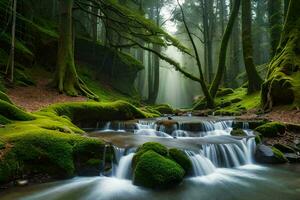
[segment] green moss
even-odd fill
[[[262,134],[263,137],[276,137],[280,135],[278,134],[284,134],[286,130],[286,126],[282,123],[278,122],[270,122],[256,128],[255,131],[256,131]]]
[[[254,93],[250,95],[247,94],[247,88],[242,88],[242,87],[235,90],[234,89],[234,93],[229,94],[225,96],[220,97],[216,97],[215,102],[216,107],[217,109],[215,111],[215,115],[225,115],[236,116],[241,114],[248,110],[250,110],[255,109],[260,107],[260,101],[261,101],[259,92]],[[203,99],[199,99],[196,103],[193,109],[196,110],[201,109],[199,110],[206,109],[206,103]]]
[[[247,136],[247,134],[245,133],[246,132],[241,129],[235,129],[233,130],[232,130],[230,134],[233,136]]]
[[[288,162],[288,160],[287,159],[281,151],[274,147],[272,147],[272,151],[273,151],[275,157],[281,161],[284,162]]]
[[[192,170],[192,163],[191,161],[186,154],[182,151],[175,148],[171,148],[173,149],[169,149],[169,154],[170,158],[180,165],[185,171],[186,175],[187,174]]]
[[[32,115],[20,109],[8,102],[0,99],[0,115],[1,115],[10,120],[14,120],[25,121],[33,120],[35,117]]]
[[[219,88],[216,95],[218,97],[223,97],[230,94],[234,93],[234,90],[231,88]]]
[[[149,113],[144,112],[140,110],[131,104],[127,102],[123,101],[110,102],[112,103],[105,102],[101,103],[97,102],[82,102],[70,103],[56,104],[52,105],[44,109],[40,112],[50,112],[55,114],[59,116],[63,116],[64,115],[71,119],[75,123],[89,121],[101,121],[124,120],[128,120],[136,118],[146,118],[155,116]]]
[[[262,143],[261,134],[256,134],[255,136],[255,140],[256,144],[261,144]]]
[[[153,109],[154,109],[160,113],[163,114],[174,114],[174,110],[170,105],[166,104],[161,104],[153,106],[152,105]]]
[[[9,98],[4,92],[0,91],[0,99],[7,102],[8,103],[13,104],[11,100]]]
[[[181,166],[175,162],[169,159],[164,157],[157,153],[151,150],[150,150],[143,154],[138,163],[134,171],[134,176],[133,180],[134,184],[146,187],[159,189],[171,187],[181,182],[183,178],[185,173]]]
[[[164,146],[159,143],[153,142],[149,142],[145,143],[137,149],[135,156],[133,157],[132,164],[132,165],[134,169],[139,160],[142,155],[146,152],[150,150],[151,150],[163,156],[167,156],[168,154],[168,149]]]

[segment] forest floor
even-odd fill
[[[54,103],[69,102],[74,102],[87,101],[87,98],[81,96],[77,97],[71,97],[64,94],[60,94],[57,90],[48,86],[50,80],[46,78],[44,79],[40,79],[36,81],[36,85],[24,87],[25,86],[17,86],[8,89],[7,93],[11,100],[17,105],[23,108],[27,111],[31,112],[40,110],[42,108]]]
[[[274,109],[270,112],[263,114],[256,114],[256,111],[258,110],[251,110],[237,118],[244,120],[263,119],[267,119],[273,121],[279,121],[287,123],[296,124],[300,124],[300,108],[292,109],[284,107],[279,107],[277,108],[272,108]]]

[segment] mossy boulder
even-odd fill
[[[180,165],[185,171],[187,173],[191,171],[192,169],[192,163],[191,161],[184,152],[180,150],[175,148],[171,148],[170,150],[169,148],[169,154],[170,158]]]
[[[33,130],[13,135],[4,139],[9,143],[5,148],[0,151],[4,152],[0,160],[0,183],[4,183],[24,176],[30,177],[38,174],[42,174],[50,176],[54,178],[67,178],[77,174],[81,175],[80,172],[92,166],[96,169],[100,169],[93,164],[91,166],[91,159],[98,160],[102,159],[102,151],[104,143],[99,140],[89,138],[74,134],[69,134],[46,130]]]
[[[286,126],[282,123],[278,122],[271,122],[264,124],[256,128],[255,127],[255,132],[256,131],[262,134],[263,137],[270,137],[268,138],[276,137],[285,133],[286,129]]]
[[[157,189],[170,188],[180,183],[183,179],[185,172],[183,168],[178,164],[170,159],[164,157],[157,153],[151,150],[149,150],[143,154],[140,158],[134,170],[134,176],[133,181],[135,185],[137,185]]]
[[[275,164],[286,163],[287,161],[287,160],[283,153],[279,150],[274,147],[271,147],[261,144],[257,146],[255,154],[255,159],[258,163],[269,164]]]
[[[235,93],[233,92],[235,91],[231,88],[219,88],[216,95],[218,97],[226,96],[227,95]]]
[[[192,167],[192,164],[188,157],[180,150],[174,148],[169,150],[164,146],[158,143],[152,142],[148,142],[139,147],[134,157],[133,158],[132,165],[134,173],[133,180],[134,184],[142,186],[156,189],[160,189],[169,188],[174,186],[178,184],[182,181],[184,176],[190,172]]]
[[[229,133],[233,136],[238,136],[242,137],[247,136],[246,132],[244,130],[240,129],[234,129]]]
[[[134,169],[140,157],[146,152],[150,150],[151,150],[165,157],[166,156],[168,155],[168,149],[164,146],[159,143],[153,142],[149,142],[145,143],[137,149],[135,156],[133,157],[132,164],[132,165]]]

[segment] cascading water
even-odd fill
[[[121,179],[131,179],[132,174],[131,165],[132,159],[134,155],[135,149],[135,148],[128,149],[120,148],[114,146],[115,161],[113,162],[112,167],[112,175],[110,176],[115,177]]]
[[[216,168],[228,168],[237,167],[252,163],[252,158],[254,153],[255,145],[254,138],[233,139],[234,143],[222,144],[210,142],[209,143],[200,145],[198,151],[185,150],[193,165],[193,171],[192,176],[204,176],[213,173]],[[173,131],[172,136],[164,132],[157,130],[158,128],[155,121],[140,121],[136,123],[137,129],[133,131],[135,135],[146,137],[160,137],[172,139],[174,136],[180,143],[180,139],[197,138],[209,139],[212,137],[216,138],[227,137],[231,137],[230,133],[232,129],[232,120],[225,121],[203,121],[191,124],[184,122],[178,124],[177,129]],[[135,149],[126,149],[115,147],[115,162],[113,165],[113,171],[112,176],[121,179],[130,179],[132,175],[131,164]],[[248,136],[253,136],[253,132],[248,129],[243,129]],[[243,128],[250,127],[246,123]],[[196,124],[198,127],[194,128]],[[164,130],[163,128],[159,130]]]

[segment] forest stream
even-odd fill
[[[114,151],[114,159],[111,164],[111,170],[103,170],[98,176],[90,177],[76,177],[72,179],[10,189],[0,197],[4,200],[22,199],[26,200],[45,199],[57,200],[72,199],[122,199],[126,200],[151,199],[212,199],[233,200],[254,199],[261,200],[268,199],[279,200],[284,199],[295,200],[299,199],[300,189],[300,181],[299,177],[300,165],[285,164],[273,166],[256,164],[254,156],[256,146],[253,131],[249,129],[247,121],[240,125],[247,135],[241,138],[229,135],[235,123],[233,119],[228,118],[202,117],[176,117],[171,120],[177,122],[170,126],[159,125],[163,118],[142,120],[127,122],[109,122],[97,123],[97,128],[90,132],[88,136],[99,138],[111,144]],[[132,171],[131,162],[138,146],[146,142],[159,142],[168,147],[175,147],[183,150],[192,162],[192,172],[186,177],[182,183],[174,188],[166,190],[153,190],[133,185],[131,181],[132,177]]]

